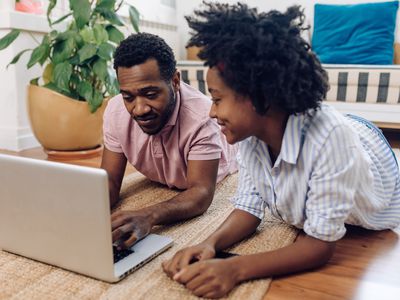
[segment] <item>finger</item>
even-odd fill
[[[186,283],[185,287],[192,291],[194,291],[200,288],[201,287],[205,287],[203,286],[207,285],[207,281],[208,281],[205,275],[203,273],[193,278],[193,279]]]
[[[209,298],[205,296],[210,294],[210,298],[213,298],[214,295],[214,298],[217,292],[218,292],[212,284],[205,282],[197,288],[192,290],[191,290],[193,294],[199,297]]]
[[[118,218],[124,214],[124,211],[118,211],[111,214],[111,219],[112,221],[117,218]]]
[[[112,237],[113,243],[114,243],[120,240],[123,235],[125,234],[121,228],[121,227],[117,228],[112,231]]]
[[[122,216],[118,216],[120,217],[115,217],[111,222],[111,223],[112,230],[116,230],[115,229],[121,226],[125,223],[126,223],[126,219]]]
[[[225,295],[221,293],[222,292],[212,290],[212,291],[207,292],[202,295],[202,297],[207,298],[213,299],[216,298],[220,298]]]
[[[180,271],[179,265],[179,261],[180,261],[182,255],[182,251],[178,251],[173,257],[170,261],[169,265],[167,266],[171,277]]]
[[[181,257],[177,264],[178,269],[181,270],[190,264],[190,262],[194,259],[198,260],[198,258],[200,255],[198,252],[186,251],[181,255]]]
[[[123,247],[126,248],[130,248],[138,239],[137,235],[135,234],[137,233],[132,233],[127,240],[125,240],[122,244]]]
[[[120,244],[125,240],[128,238],[127,235],[131,236],[130,235],[132,232],[133,231],[130,224],[126,224],[124,225],[119,227],[112,231],[112,237],[114,244],[116,241],[119,245]]]
[[[188,266],[181,270],[173,276],[173,279],[183,284],[185,284],[201,273],[200,269],[200,265],[199,263],[195,263],[193,264]]]
[[[168,260],[167,260],[162,263],[162,267],[164,271],[167,275],[168,276],[172,278],[172,277],[175,273],[174,274],[171,270],[171,264],[172,260],[170,259]]]

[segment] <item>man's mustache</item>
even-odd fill
[[[157,118],[157,115],[155,114],[146,114],[148,115],[138,116],[134,116],[134,120],[139,121],[146,121],[151,120]]]

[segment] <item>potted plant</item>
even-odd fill
[[[45,34],[36,48],[23,50],[16,55],[8,65],[15,64],[25,52],[31,52],[30,58],[27,64],[28,69],[37,64],[41,65],[44,69],[42,76],[31,80],[28,90],[28,111],[33,131],[36,137],[45,149],[58,150],[79,150],[97,147],[101,142],[102,113],[106,104],[104,100],[119,93],[118,83],[111,63],[116,46],[124,39],[124,35],[120,29],[128,26],[116,12],[124,5],[128,6],[130,22],[134,30],[138,33],[139,14],[136,8],[122,0],[69,0],[70,10],[67,14],[54,20],[52,12],[58,0],[50,0],[47,10],[47,20],[51,29],[49,33]],[[20,30],[14,29],[0,40],[0,51],[8,46],[20,35]],[[83,119],[87,119],[87,124],[80,123]],[[55,27],[62,25],[64,29],[60,30]],[[72,107],[67,109],[64,105]],[[92,132],[96,137],[91,137]]]

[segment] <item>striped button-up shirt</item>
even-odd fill
[[[270,157],[267,144],[255,137],[251,137],[241,142],[239,148],[238,161],[240,166],[238,191],[233,199],[235,207],[249,212],[262,220],[266,207],[275,216],[303,230],[309,235],[325,241],[334,241],[339,239],[346,233],[345,224],[350,224],[377,230],[397,227],[400,222],[400,176],[398,166],[391,150],[377,131],[358,121],[342,115],[330,106],[323,104],[320,109],[303,114],[289,115],[279,155],[273,165]]]

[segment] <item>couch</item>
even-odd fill
[[[330,87],[325,100],[343,113],[350,113],[358,115],[372,121],[382,128],[400,129],[400,65],[388,65],[384,66],[374,65],[322,65],[328,73],[329,79]],[[204,67],[202,61],[179,61],[177,66],[181,74],[181,79],[208,95],[206,80],[207,67]]]

